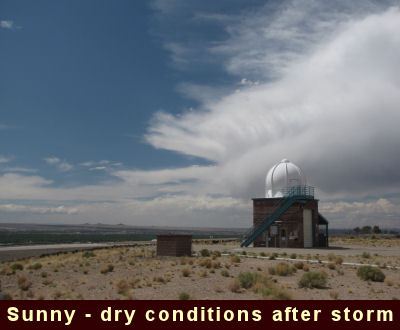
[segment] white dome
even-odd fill
[[[273,166],[268,172],[266,178],[266,198],[283,197],[283,189],[294,186],[306,186],[306,177],[298,166],[292,163],[288,159],[284,159]]]

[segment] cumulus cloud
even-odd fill
[[[44,158],[44,159],[47,164],[56,166],[59,171],[65,172],[69,171],[73,169],[73,165],[72,165],[67,162],[56,157],[46,157],[48,158]]]
[[[0,163],[6,163],[10,161],[10,159],[6,157],[4,157],[0,155]]]
[[[239,5],[220,16],[212,13],[204,2],[176,0],[172,3],[158,0],[153,3],[159,15],[168,16],[176,24],[210,24],[219,26],[225,32],[214,39],[208,34],[195,39],[184,29],[174,29],[188,34],[183,37],[161,35],[174,63],[190,67],[202,60],[211,61],[233,76],[234,84],[217,89],[215,81],[206,86],[182,82],[177,88],[187,97],[194,99],[201,104],[177,115],[163,111],[157,112],[150,123],[145,139],[152,146],[206,159],[212,165],[154,170],[119,170],[109,162],[87,162],[79,164],[93,170],[106,169],[119,180],[75,187],[54,187],[51,181],[39,176],[7,173],[0,177],[0,199],[51,201],[60,204],[79,202],[76,207],[82,215],[95,221],[110,221],[153,225],[249,226],[251,222],[251,198],[264,196],[264,179],[268,169],[283,158],[288,158],[301,167],[307,176],[309,184],[316,186],[322,212],[327,216],[331,227],[354,227],[359,224],[378,224],[382,227],[398,226],[400,175],[396,166],[400,162],[399,141],[400,68],[397,61],[400,56],[400,13],[398,1],[307,1],[301,0],[268,2],[248,1],[253,5],[243,11]],[[50,165],[58,167],[64,162],[55,156],[44,160]]]
[[[0,211],[22,213],[28,213],[51,214],[66,214],[70,215],[77,214],[78,210],[75,208],[71,208],[63,206],[63,205],[55,207],[39,207],[22,205],[14,204],[0,204]]]
[[[15,26],[13,21],[9,20],[0,20],[0,27],[6,29],[14,29]]]
[[[7,167],[0,169],[1,171],[6,172],[17,172],[34,173],[39,171],[36,169],[20,167]]]
[[[398,126],[400,115],[398,108],[400,100],[400,69],[396,61],[400,54],[400,37],[397,32],[400,28],[400,13],[397,7],[384,12],[346,21],[338,29],[331,33],[332,37],[319,43],[313,52],[288,64],[279,80],[242,88],[239,93],[231,93],[202,109],[186,113],[178,117],[161,111],[155,115],[146,137],[147,141],[154,146],[208,159],[218,164],[218,171],[224,177],[220,180],[224,186],[233,188],[229,193],[234,196],[248,198],[252,187],[256,181],[261,182],[266,170],[276,162],[286,157],[303,167],[311,182],[319,188],[325,198],[361,197],[371,195],[397,193],[400,180],[397,168],[400,158],[398,151],[400,136]],[[269,70],[267,62],[258,69]]]

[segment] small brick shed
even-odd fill
[[[157,256],[192,256],[192,235],[163,234],[159,234],[161,235],[157,235]]]

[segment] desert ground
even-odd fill
[[[367,299],[400,299],[400,239],[377,239],[363,238],[345,239],[335,238],[330,241],[330,249],[240,248],[238,243],[234,242],[215,244],[193,244],[193,257],[156,257],[155,246],[120,247],[88,251],[68,252],[63,254],[40,257],[36,256],[15,261],[4,261],[0,263],[0,291],[3,299],[137,299],[145,300],[158,299],[222,299],[227,300],[254,299],[340,299],[344,300]],[[365,265],[373,265],[385,275],[378,280],[364,280],[357,275],[359,268]],[[302,278],[313,275],[324,280],[316,285],[311,285]]]

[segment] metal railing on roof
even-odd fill
[[[314,192],[315,188],[311,186],[293,186],[291,187],[287,187],[282,190],[282,193],[284,198],[291,197],[295,196],[301,198],[313,199],[314,197]]]

